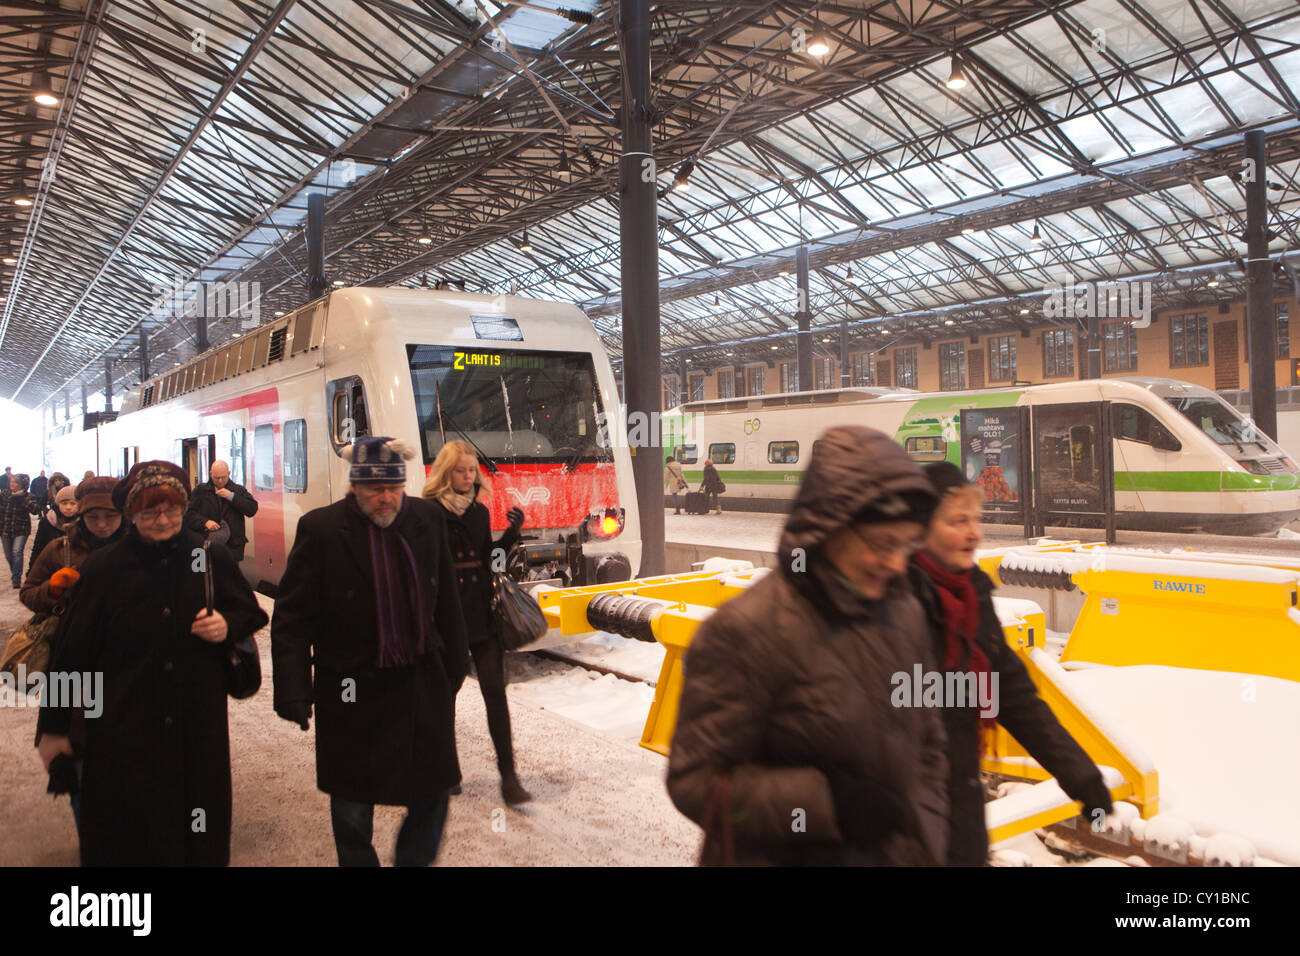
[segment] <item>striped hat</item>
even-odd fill
[[[173,463],[160,460],[137,463],[112,492],[112,503],[125,513],[130,515],[131,505],[141,492],[150,487],[163,486],[171,487],[179,493],[184,501],[188,501],[189,496],[185,472]]]
[[[406,459],[414,458],[414,450],[405,442],[386,436],[367,436],[358,439],[354,444],[345,446],[341,450],[342,457],[351,463],[349,481],[353,484],[406,484]]]

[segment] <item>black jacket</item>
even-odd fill
[[[858,426],[829,429],[822,437],[780,541],[778,567],[745,593],[726,602],[698,628],[686,653],[679,716],[669,758],[667,789],[678,810],[700,824],[720,775],[731,774],[736,863],[792,865],[941,863],[946,857],[947,795],[942,723],[933,709],[892,707],[891,675],[930,668],[930,642],[919,607],[901,579],[881,601],[865,600],[822,556],[823,543],[865,507],[887,493],[930,495],[928,480],[886,435]],[[881,799],[853,805],[854,819],[840,819],[831,774],[880,781]],[[843,833],[885,818],[896,820],[876,847],[864,848],[847,843]]]
[[[722,493],[724,485],[715,467],[710,464],[705,464],[703,470],[702,483],[700,489],[702,493],[709,494],[715,492]]]
[[[38,500],[43,508],[46,504],[46,498],[48,482],[48,477],[38,475],[31,483],[29,490]],[[52,505],[53,501],[48,503]]]
[[[424,607],[430,610],[433,646],[410,666],[378,668],[377,602],[374,587],[368,519],[343,500],[302,516],[280,585],[272,621],[272,648],[275,710],[279,715],[295,720],[294,710],[310,701],[315,706],[317,778],[321,791],[355,802],[405,805],[444,793],[460,780],[453,725],[452,691],[468,672],[467,642],[443,511],[427,501],[407,496],[393,526],[408,544],[422,575]]]
[[[40,513],[40,504],[35,497],[24,489],[12,494],[6,486],[0,493],[0,536],[9,537],[25,537],[31,535],[31,516]]]
[[[495,636],[495,628],[490,609],[493,593],[493,550],[499,547],[507,555],[520,536],[517,529],[508,528],[496,543],[492,543],[489,510],[477,500],[460,516],[455,515],[436,499],[431,499],[446,516],[450,548],[456,573],[459,594],[469,643],[477,645]]]
[[[227,645],[206,643],[189,631],[195,616],[205,605],[203,575],[194,571],[194,551],[203,541],[183,528],[171,542],[154,546],[143,541],[133,527],[118,541],[94,551],[82,563],[52,658],[53,672],[102,673],[102,714],[84,719],[85,748],[80,836],[82,866],[195,865],[212,866],[228,864],[231,826],[231,774],[228,735],[225,657],[229,644],[263,627],[268,619],[228,553],[220,546],[210,549],[215,589],[214,607],[228,620]],[[39,733],[69,734],[74,709],[43,706],[37,723]],[[195,809],[202,809],[203,829],[196,827]]]
[[[29,573],[35,565],[37,559],[46,545],[50,542],[64,535],[67,529],[51,522],[49,517],[58,515],[57,506],[43,512],[38,518],[36,531],[34,536],[29,563]],[[76,523],[74,519],[69,525]]]
[[[206,521],[226,522],[230,529],[230,537],[225,545],[237,561],[242,561],[247,540],[244,519],[256,515],[259,504],[246,488],[229,480],[225,487],[233,493],[233,498],[227,499],[218,495],[214,486],[210,480],[196,486],[191,495],[185,518],[186,526],[197,533],[205,536],[209,533],[205,526]]]
[[[991,671],[999,673],[997,720],[1072,797],[1082,799],[1089,785],[1102,786],[1100,772],[1084,751],[1064,729],[1039,695],[1023,663],[1007,644],[992,601],[993,581],[977,566],[971,570],[971,579],[979,599],[980,611],[976,642],[989,659]],[[984,866],[988,851],[983,789],[979,774],[979,707],[962,708],[946,707],[942,712],[948,739],[950,821],[948,866]],[[916,563],[910,564],[908,576],[913,590],[924,608],[936,660],[943,662],[946,642],[941,602],[932,579]],[[960,669],[969,669],[964,661]]]

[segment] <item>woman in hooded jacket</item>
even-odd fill
[[[76,488],[65,484],[55,494],[51,495],[51,505],[37,521],[37,528],[33,541],[29,566],[29,575],[42,551],[49,542],[64,535],[71,526],[76,523],[78,516],[78,504],[76,496]]]
[[[504,799],[511,805],[527,802],[532,796],[522,787],[516,772],[506,690],[504,650],[497,635],[491,609],[493,594],[493,552],[506,555],[517,540],[525,517],[522,510],[513,506],[507,513],[508,527],[494,545],[491,537],[490,514],[483,501],[491,492],[488,480],[479,467],[474,450],[467,442],[456,440],[445,443],[434,462],[421,496],[439,505],[446,514],[449,542],[457,575],[462,609],[477,679],[485,704],[490,735],[496,752]]]
[[[902,580],[910,553],[918,544],[935,497],[919,468],[885,434],[859,426],[839,426],[821,435],[780,540],[777,566],[740,595],[723,604],[698,629],[687,652],[678,720],[669,758],[667,788],[677,808],[705,829],[701,863],[800,865],[922,865],[942,863],[946,856],[947,776],[942,723],[933,709],[893,706],[895,680],[931,664],[929,641],[919,607]]]
[[[907,573],[912,589],[924,608],[936,661],[945,675],[944,686],[960,686],[946,677],[949,672],[974,673],[974,685],[995,688],[996,720],[1055,778],[1068,795],[1080,802],[1090,825],[1112,809],[1110,794],[1097,767],[1063,727],[1040,697],[1024,665],[1006,642],[992,601],[993,582],[976,564],[976,550],[982,539],[981,519],[984,496],[979,488],[966,482],[958,466],[943,461],[926,466],[925,471],[940,501],[928,527],[923,548],[914,555]],[[950,807],[947,866],[984,866],[988,851],[983,785],[980,778],[981,724],[992,727],[993,716],[981,717],[982,705],[977,701],[946,701],[942,713],[949,745],[947,790]]]

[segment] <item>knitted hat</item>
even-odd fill
[[[159,460],[137,463],[112,492],[111,497],[114,506],[125,513],[129,513],[131,505],[141,492],[150,487],[163,486],[171,487],[180,494],[183,500],[188,501],[188,490],[185,472],[170,462]],[[89,481],[99,480],[92,477]]]
[[[119,510],[119,506],[114,502],[113,493],[120,483],[118,479],[105,476],[98,476],[93,478],[83,480],[75,489],[75,494],[78,505],[78,514],[83,515],[92,509],[98,508],[114,510]],[[60,499],[65,493],[73,491],[71,487],[60,492]]]
[[[414,457],[414,449],[404,442],[387,436],[367,436],[358,439],[354,444],[345,446],[341,450],[342,457],[351,463],[349,481],[353,484],[404,484],[406,480],[405,460]]]
[[[959,467],[947,461],[929,463],[922,468],[935,491],[936,495],[941,499],[952,489],[969,485]]]
[[[63,486],[56,494],[54,500],[56,505],[69,501],[76,501],[76,489],[70,486]]]

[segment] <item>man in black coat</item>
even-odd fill
[[[243,560],[247,540],[244,519],[257,514],[258,502],[245,487],[230,481],[229,465],[219,459],[210,467],[210,480],[196,486],[191,495],[185,519],[186,527],[205,537],[213,532],[220,532],[223,524],[228,528],[228,538],[223,540],[220,534],[212,540],[216,543],[224,544],[238,562]]]
[[[44,470],[41,470],[37,478],[33,479],[30,489],[30,493],[35,496],[43,509],[46,507],[47,503],[46,497],[48,481]]]
[[[468,671],[467,639],[443,512],[432,503],[405,495],[405,462],[414,452],[392,438],[366,436],[343,451],[351,463],[349,493],[345,499],[301,517],[271,620],[275,712],[306,730],[315,703],[318,788],[331,796],[331,816],[340,865],[379,865],[372,841],[373,806],[379,804],[407,806],[408,813],[397,839],[396,864],[426,866],[435,860],[447,811],[449,790],[461,781],[454,736],[453,697]]]

